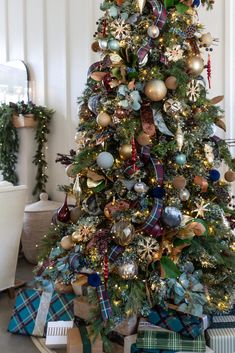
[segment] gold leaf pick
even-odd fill
[[[148,0],[138,0],[138,4],[141,15],[143,11],[146,4],[146,1]]]

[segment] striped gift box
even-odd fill
[[[224,328],[222,329],[208,329],[206,333],[207,337],[208,345],[217,353],[234,353],[235,351],[235,328]]]
[[[225,316],[214,316],[211,323],[210,328],[235,328],[235,315],[229,315]]]

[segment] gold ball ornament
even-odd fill
[[[173,180],[173,185],[177,190],[181,190],[184,189],[187,183],[187,182],[184,176],[176,176]]]
[[[205,65],[204,60],[199,56],[193,56],[189,58],[187,62],[187,66],[190,73],[191,74],[197,76],[201,74],[204,69]]]
[[[74,243],[72,239],[72,236],[70,235],[66,236],[64,236],[61,240],[60,244],[63,249],[68,251],[72,249],[74,247]]]
[[[151,140],[150,136],[143,132],[142,132],[138,135],[137,140],[138,144],[142,146],[150,145],[151,144]]]
[[[96,119],[99,126],[104,127],[102,128],[109,126],[112,120],[109,114],[105,113],[106,112],[101,112],[97,117],[97,119]]]
[[[172,76],[170,76],[165,80],[165,84],[167,88],[167,89],[172,90],[176,90],[178,86],[178,85],[176,77]]]
[[[167,93],[167,89],[165,84],[164,81],[156,79],[152,79],[145,85],[144,92],[145,94],[150,100],[155,101],[160,101],[165,98]]]
[[[116,223],[115,223],[111,230],[112,235],[114,240],[118,245],[125,246],[129,245],[133,240],[135,237],[135,229],[133,225],[127,221],[120,221]]]
[[[130,144],[123,144],[125,145],[121,145],[119,149],[119,153],[122,160],[126,160],[132,157],[132,145]]]
[[[224,176],[224,177],[226,181],[231,183],[235,181],[235,172],[231,171],[227,171]]]
[[[67,176],[71,178],[75,178],[76,174],[73,173],[74,165],[72,164],[68,165],[66,168],[66,172]]]

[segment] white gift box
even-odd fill
[[[48,322],[46,338],[46,346],[50,348],[63,348],[67,346],[67,335],[68,329],[73,328],[74,323],[72,322],[74,321],[58,321],[56,322]]]
[[[219,329],[208,329],[207,332],[207,338],[209,346],[217,353],[234,353],[235,351],[235,328],[221,328]]]

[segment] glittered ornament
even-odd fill
[[[101,214],[102,214],[102,209],[101,211],[99,199],[97,194],[93,194],[83,200],[82,204],[83,210],[87,213],[92,216],[97,216]]]
[[[138,144],[142,146],[150,145],[151,144],[151,140],[150,136],[143,132],[142,132],[138,135],[137,140]]]
[[[145,261],[150,262],[152,261],[159,256],[160,246],[157,240],[151,237],[143,237],[138,241],[137,246],[137,253],[140,258]]]
[[[130,206],[129,202],[122,200],[124,201],[117,201],[111,202],[106,205],[104,209],[104,213],[105,215],[108,219],[112,219],[114,214],[116,213],[125,211],[129,209],[130,207]]]
[[[178,101],[170,98],[171,99],[166,100],[163,106],[164,111],[168,114],[168,115],[173,116],[180,112],[182,108],[182,106],[181,102]]]
[[[81,176],[77,175],[75,182],[73,186],[73,194],[76,199],[78,205],[80,202],[80,200],[82,192],[80,182],[80,177]]]
[[[70,211],[67,204],[67,194],[66,194],[64,202],[60,209],[57,212],[57,217],[58,221],[62,222],[63,223],[67,223],[69,221],[70,217]]]
[[[144,92],[145,94],[150,100],[155,101],[160,101],[164,99],[167,93],[167,89],[165,84],[164,81],[156,79],[152,79],[145,85]]]
[[[130,222],[126,221],[120,221],[116,223],[115,223],[111,230],[112,236],[114,240],[118,245],[125,246],[129,245],[133,240],[135,237],[135,229],[133,225]]]
[[[111,117],[110,116],[110,115],[105,112],[101,112],[97,117],[96,122],[97,120],[98,125],[104,128],[104,127],[108,127],[112,121]]]
[[[182,59],[183,57],[184,52],[180,45],[173,45],[175,46],[166,48],[165,56],[167,57],[169,61],[177,62],[177,61]]]
[[[69,236],[64,236],[61,240],[60,244],[63,249],[68,251],[72,249],[74,246],[74,241],[73,243],[72,238],[69,234]]]
[[[191,74],[197,76],[201,74],[204,69],[205,63],[204,65],[204,60],[199,56],[193,56],[189,58],[187,62],[187,67],[190,73]]]
[[[126,160],[131,158],[132,156],[132,145],[130,144],[124,144],[120,146],[119,151],[120,156],[122,160]]]
[[[179,152],[181,152],[182,149],[184,144],[184,134],[180,125],[179,123],[178,126],[176,134],[176,140]]]
[[[101,152],[98,156],[96,160],[96,161],[98,165],[101,169],[108,169],[112,168],[112,167],[114,163],[114,158],[111,153],[107,152]]]
[[[226,181],[231,183],[235,181],[235,172],[234,172],[230,170],[231,171],[227,171],[224,176],[224,177]]]
[[[165,84],[167,88],[167,89],[172,90],[176,90],[178,86],[177,78],[174,76],[170,76],[165,80]]]
[[[167,207],[163,210],[162,217],[162,221],[168,226],[172,228],[178,227],[181,223],[182,221],[182,217],[183,217],[181,212],[178,208],[174,207]]]
[[[125,280],[130,280],[136,278],[138,274],[138,268],[137,264],[133,261],[129,261],[131,262],[125,262],[122,264],[118,265],[117,271],[120,277]]]
[[[106,50],[108,46],[108,41],[105,39],[100,39],[99,42],[99,46],[101,50]]]
[[[177,156],[176,154],[175,160],[178,165],[183,166],[186,162],[187,161],[186,156],[185,154],[178,154]]]
[[[117,52],[115,51],[119,51],[120,47],[119,41],[115,39],[113,39],[109,41],[108,44],[108,48],[111,50]]]
[[[140,194],[144,194],[148,192],[149,188],[144,182],[138,182],[134,185],[134,189],[136,193]]]
[[[173,185],[176,189],[180,190],[185,188],[187,182],[184,176],[176,176],[173,180]]]
[[[66,169],[66,173],[68,177],[73,178],[75,177],[73,170],[74,168],[74,166],[75,165],[71,164],[67,166]]]
[[[181,191],[180,189],[180,197],[181,201],[182,201],[184,202],[189,200],[190,196],[190,192],[186,189],[182,189]]]
[[[200,98],[201,88],[201,84],[196,80],[192,80],[188,83],[187,88],[187,90],[186,94],[190,102],[194,103]]]
[[[86,220],[86,222],[80,222],[77,228],[73,233],[72,235],[72,239],[74,243],[87,242],[92,238],[96,231],[97,231],[96,226],[98,223],[99,219],[94,217],[88,217]]]
[[[125,23],[127,22],[123,19],[119,19],[112,21],[112,22],[110,26],[110,31],[113,36],[117,39],[119,40],[123,40],[124,39],[130,35],[131,27],[129,23]]]
[[[211,34],[212,33],[207,32],[209,33],[206,33],[202,34],[202,35],[200,39],[201,44],[206,47],[210,47],[213,43],[214,40]]]
[[[155,25],[152,25],[148,28],[147,32],[148,36],[153,39],[157,38],[159,36],[160,32],[159,28]]]

